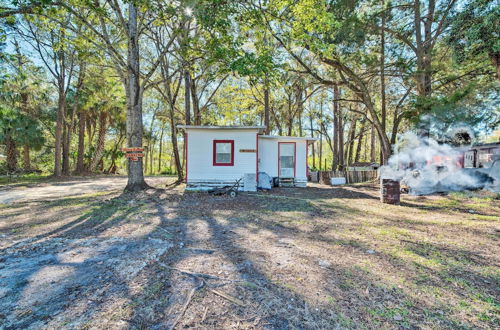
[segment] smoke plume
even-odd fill
[[[463,169],[461,163],[464,149],[455,148],[447,144],[441,144],[431,138],[421,138],[413,133],[406,133],[400,139],[397,145],[395,145],[394,155],[388,161],[388,165],[381,167],[380,172],[381,179],[388,179],[399,180],[403,186],[406,186],[411,194],[423,195],[441,192],[460,191],[468,189],[476,189],[484,187],[489,178],[486,174],[473,170]]]

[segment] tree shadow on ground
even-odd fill
[[[50,241],[46,255],[56,255],[39,261],[14,274],[17,288],[14,305],[19,304],[36,288],[30,288],[34,276],[56,265],[73,269],[62,281],[66,281],[62,290],[51,290],[48,282],[44,296],[37,304],[51,307],[24,314],[16,305],[6,308],[20,320],[15,325],[20,327],[35,324],[63,325],[57,316],[70,317],[70,308],[81,305],[80,314],[73,316],[89,325],[102,321],[103,314],[109,313],[108,320],[114,318],[129,328],[165,328],[171,326],[187,300],[187,292],[197,285],[197,279],[172,269],[186,264],[194,267],[190,271],[229,277],[237,282],[224,282],[209,280],[187,307],[185,317],[179,323],[179,327],[211,327],[222,328],[237,324],[271,329],[353,327],[405,327],[432,326],[457,327],[464,326],[453,319],[453,315],[439,313],[441,306],[431,306],[422,301],[417,306],[401,307],[403,303],[413,299],[384,278],[380,278],[368,269],[361,269],[338,262],[318,266],[318,258],[327,258],[331,251],[344,252],[356,257],[366,253],[368,248],[363,241],[354,238],[347,241],[327,233],[332,226],[337,231],[349,230],[349,226],[339,221],[339,216],[351,209],[333,208],[324,211],[320,199],[333,199],[331,192],[318,192],[321,197],[304,194],[298,198],[284,198],[287,205],[263,204],[261,196],[243,194],[234,199],[189,193],[184,195],[166,190],[155,190],[140,197],[128,193],[108,201],[97,200],[86,213],[50,232],[35,237],[30,246],[43,248],[44,241]],[[69,241],[89,240],[90,244],[103,244],[89,257],[78,262],[64,262],[67,253],[77,252],[70,246],[60,246],[61,239]],[[319,217],[327,219],[326,228],[309,221],[308,231],[293,224],[294,218],[281,218],[293,211],[312,219]],[[110,232],[121,233],[128,221],[138,225],[129,242],[117,239],[102,243],[101,236]],[[124,271],[108,260],[137,259],[137,254],[144,259],[138,273]],[[298,276],[314,282],[314,286],[305,285],[319,292],[318,298],[297,286]],[[245,302],[242,307],[213,294],[209,289],[216,289]],[[374,257],[397,267],[405,266],[405,262],[378,252]],[[6,258],[33,258],[37,251],[15,251]],[[152,255],[143,249],[152,240],[159,240],[154,247],[164,252]],[[203,319],[204,308],[215,301],[217,309]],[[198,264],[192,255],[206,255],[209,265]],[[323,249],[308,251],[307,246],[337,246],[336,250]],[[260,245],[254,246],[248,233],[254,235]],[[417,252],[424,249],[417,244],[409,247]],[[458,251],[443,251],[448,259]],[[287,268],[288,257],[296,268]],[[86,248],[79,244],[76,249],[84,253]],[[294,237],[302,246],[294,246]],[[141,227],[147,227],[147,231],[141,233]],[[117,327],[119,323],[105,323]],[[282,198],[268,195],[275,200]]]
[[[261,191],[260,194],[265,195],[277,196],[296,197],[308,200],[337,198],[348,199],[379,199],[379,191],[376,187],[370,186],[366,187],[362,186],[330,186],[322,185],[324,186],[315,185],[314,187],[300,188],[275,188],[270,191]],[[307,191],[307,193],[303,192]]]
[[[134,236],[123,235],[118,230],[115,236],[108,234],[130,222],[141,222],[140,218],[131,219],[132,216],[141,217],[141,207],[146,203],[140,201],[135,205],[129,204],[133,197],[129,194],[124,194],[119,197],[89,202],[88,207],[82,215],[73,214],[74,220],[63,222],[56,228],[21,241],[1,250],[0,256],[3,261],[1,266],[3,275],[0,279],[3,288],[0,304],[3,308],[0,320],[11,327],[24,327],[43,324],[59,315],[63,317],[69,307],[76,309],[80,315],[72,315],[77,319],[100,309],[106,309],[106,300],[100,301],[102,297],[122,291],[127,292],[130,278],[136,275],[136,271],[144,268],[143,261],[148,261],[148,255],[152,258],[159,257],[155,253],[163,254],[169,246],[168,242],[158,239],[159,233],[149,232]],[[44,206],[40,205],[39,213],[44,210]],[[88,305],[78,311],[80,305]],[[69,321],[73,316],[67,315]],[[79,200],[75,198],[70,201]]]
[[[283,329],[298,327],[303,328],[318,328],[342,324],[346,326],[361,326],[402,325],[414,326],[421,325],[431,319],[441,325],[451,327],[461,326],[451,316],[439,313],[439,307],[431,306],[421,302],[421,306],[412,306],[411,310],[392,305],[386,306],[386,301],[405,302],[413,300],[401,290],[391,288],[390,282],[383,286],[384,280],[379,278],[375,280],[372,273],[338,265],[320,268],[312,261],[302,254],[296,262],[303,262],[322,274],[322,281],[329,283],[316,289],[330,294],[333,300],[341,299],[336,303],[351,307],[352,310],[347,319],[331,303],[318,301],[299,293],[286,282],[286,272],[269,269],[275,267],[269,257],[263,262],[258,259],[265,255],[243,243],[247,238],[240,233],[249,230],[257,230],[270,234],[279,242],[280,238],[294,237],[301,234],[296,230],[278,225],[271,220],[251,213],[255,220],[249,223],[245,215],[243,221],[235,220],[243,215],[246,209],[240,205],[241,201],[200,195],[189,194],[173,211],[175,214],[174,221],[185,221],[183,229],[187,229],[192,221],[205,225],[196,228],[207,228],[208,236],[204,243],[209,244],[219,253],[219,257],[229,263],[229,267],[236,275],[238,280],[253,284],[249,286],[236,286],[231,293],[246,302],[245,307],[233,305],[229,310],[221,311],[221,315],[230,315],[234,318],[258,320],[270,328]],[[179,235],[186,247],[203,243],[198,239],[184,232]],[[187,255],[178,249],[176,256],[170,259],[170,265],[183,264]],[[350,247],[361,251],[366,249],[362,241]],[[190,319],[183,326],[201,326],[196,320]],[[200,307],[193,303],[194,306],[188,306],[188,312],[191,308],[201,317]],[[315,243],[317,236],[307,236],[307,240]],[[206,299],[207,291],[203,292],[201,300]],[[382,323],[369,323],[374,319]],[[298,210],[303,210],[304,206],[298,206]],[[352,308],[351,303],[360,307]],[[165,325],[171,324],[167,318]],[[223,323],[214,323],[221,327]],[[189,271],[200,271],[198,268]],[[221,212],[225,219],[221,220]],[[360,302],[367,299],[368,303]]]

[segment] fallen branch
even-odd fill
[[[213,293],[222,297],[240,306],[245,306],[244,302],[236,298],[219,291],[214,289],[209,288],[209,291],[213,292]]]
[[[157,228],[164,231],[165,232],[169,235],[172,235],[172,233],[167,230],[163,228],[158,226],[159,227],[155,227]]]
[[[203,323],[205,320],[207,316],[208,310],[209,309],[208,306],[206,306],[203,314],[202,319],[200,323]]]
[[[202,279],[199,284],[191,290],[185,303],[182,308],[181,312],[177,317],[172,325],[172,326],[168,329],[173,330],[180,320],[184,315],[193,297],[195,292],[203,287],[205,283]]]
[[[159,263],[160,266],[166,268],[177,271],[183,274],[191,276],[196,278],[211,279],[224,281],[237,282],[245,282],[242,280],[235,280],[224,278],[209,274],[192,272],[190,271],[177,268],[169,266],[163,263]]]

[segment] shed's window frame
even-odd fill
[[[213,166],[234,166],[234,140],[214,140],[213,143]],[[218,162],[217,159],[217,144],[230,144],[231,146],[230,162]]]

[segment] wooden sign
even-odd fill
[[[257,151],[254,149],[240,149],[239,152],[246,153],[254,153]]]
[[[133,147],[129,148],[122,148],[122,151],[125,152],[143,152],[144,150],[144,148],[142,147]]]
[[[142,153],[126,153],[125,156],[127,158],[140,158],[144,157],[144,154]]]
[[[144,149],[143,147],[131,147],[129,148],[122,148],[122,150],[125,154],[125,157],[131,160],[132,161],[139,161],[139,158],[145,157],[143,153]]]

